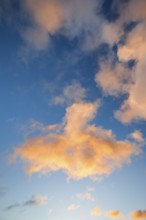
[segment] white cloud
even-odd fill
[[[78,209],[79,209],[80,206],[79,205],[71,204],[68,206],[68,210],[70,211],[74,211]]]

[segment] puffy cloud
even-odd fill
[[[87,0],[76,0],[72,1],[58,0],[24,0],[23,3],[24,10],[28,13],[30,20],[31,24],[29,28],[26,28],[26,31],[23,32],[23,35],[26,40],[37,49],[43,49],[47,46],[49,39],[50,35],[52,35],[60,31],[67,36],[72,38],[80,35],[84,31],[90,40],[97,37],[99,31],[101,20],[99,16],[97,18],[98,7],[99,9],[101,1],[91,0],[93,1]]]
[[[91,211],[91,215],[94,216],[100,216],[102,213],[99,207],[97,207],[92,210]]]
[[[133,211],[132,214],[133,219],[137,220],[138,219],[146,219],[146,210],[141,211],[143,210],[136,210],[138,211]]]
[[[144,140],[142,133],[138,130],[135,130],[130,136],[138,142],[143,142]]]
[[[76,103],[80,102],[84,100],[86,96],[86,89],[82,87],[78,81],[73,81],[71,84],[66,86],[63,91],[63,94],[55,97],[54,99],[53,97],[52,103],[55,104],[63,104],[65,103],[70,104],[76,102]]]
[[[129,1],[125,6],[121,8],[121,14],[119,18],[116,22],[111,24],[114,26],[114,32],[117,37],[121,38],[122,34],[125,35],[125,41],[123,44],[119,44],[117,50],[117,55],[119,62],[114,63],[107,61],[101,63],[101,68],[100,72],[96,74],[96,78],[95,79],[98,85],[102,88],[105,93],[109,95],[116,96],[125,93],[127,94],[127,99],[123,103],[118,111],[115,112],[115,117],[119,120],[124,123],[128,123],[135,119],[138,120],[146,120],[146,95],[145,91],[146,77],[145,71],[146,67],[146,44],[145,40],[146,36],[146,1],[144,0],[136,1],[138,0]],[[124,33],[123,28],[124,24],[127,24],[134,21],[138,24],[130,31]],[[131,60],[132,58],[137,62],[133,68],[127,68],[127,62]],[[110,36],[114,41],[115,37],[111,35]],[[111,26],[107,25],[107,30]],[[106,42],[108,42],[108,33],[107,38]],[[103,25],[103,30],[105,27]]]
[[[68,206],[68,210],[71,211],[77,210],[80,206],[79,205],[71,204]]]
[[[92,124],[89,122],[95,118],[96,112],[99,107],[99,102],[91,103],[82,102],[80,103],[75,103],[66,109],[66,114],[63,121],[62,126],[62,132],[58,134],[49,132],[49,134],[27,139],[20,147],[16,148],[12,156],[11,154],[11,159],[20,158],[25,161],[27,166],[26,171],[29,175],[35,172],[48,172],[62,170],[67,173],[68,177],[78,179],[89,177],[93,178],[93,177],[105,174],[110,174],[112,171],[121,167],[126,163],[129,163],[132,155],[137,155],[139,151],[135,144],[130,142],[126,140],[120,141],[116,140],[111,130],[105,130]]]
[[[106,215],[107,217],[115,219],[116,218],[121,218],[122,216],[121,212],[118,210],[110,210],[112,211],[108,211]]]
[[[145,0],[141,0],[137,1],[138,0],[131,0],[133,1],[129,1],[128,4],[124,5],[124,7],[122,9],[121,18],[120,18],[123,22],[132,21],[141,21],[146,19],[146,4]]]
[[[146,44],[145,40],[146,34],[146,23],[142,23],[137,26],[134,30],[130,32],[127,38],[126,44],[120,47],[118,51],[118,55],[119,59],[123,61],[127,61],[131,59],[132,58],[137,60],[137,63],[134,71],[135,73],[135,80],[133,85],[128,92],[129,95],[127,101],[126,99],[122,106],[120,110],[116,112],[116,117],[120,120],[125,123],[127,123],[133,120],[134,119],[142,119],[146,120],[146,111],[145,113],[146,105],[146,94],[145,92],[146,76],[145,72],[146,68]]]
[[[126,68],[125,68],[124,64],[120,63],[116,63],[115,65],[109,60],[101,63],[100,70],[96,75],[95,80],[98,86],[99,85],[105,93],[106,94],[116,96],[122,93],[127,93],[129,90],[133,82],[134,75],[130,69]]]

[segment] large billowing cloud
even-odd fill
[[[146,94],[145,92],[146,76],[145,72],[146,68],[146,44],[145,40],[146,36],[146,1],[142,0],[138,1],[134,0],[135,1],[129,1],[125,8],[121,11],[121,15],[118,21],[116,21],[115,26],[119,26],[122,30],[125,23],[137,22],[137,26],[130,31],[122,34],[125,34],[125,43],[118,46],[117,52],[118,62],[112,63],[114,62],[107,62],[101,63],[101,68],[100,72],[96,76],[96,81],[98,85],[100,85],[104,92],[107,94],[116,96],[120,94],[126,93],[128,98],[124,102],[120,108],[120,110],[116,111],[115,115],[120,121],[124,123],[128,123],[135,119],[142,119],[146,120]],[[127,62],[132,59],[136,61],[135,67],[131,68],[127,68]]]
[[[116,116],[123,122],[130,122],[133,118],[140,119],[145,119],[146,121],[146,110],[145,112],[146,106],[146,95],[145,91],[146,79],[146,72],[145,74],[146,68],[146,44],[145,40],[146,36],[146,24],[144,21],[144,23],[137,25],[137,26],[134,30],[129,33],[127,37],[126,44],[119,48],[118,52],[118,56],[121,61],[127,61],[131,59],[135,59],[137,62],[136,66],[134,70],[135,77],[135,81],[133,85],[128,92],[129,94],[128,98],[122,105],[120,110],[116,112]],[[145,7],[146,9],[146,5],[145,3]]]
[[[13,155],[14,159],[18,157],[25,161],[27,166],[26,171],[29,175],[35,172],[48,172],[61,170],[65,171],[68,177],[73,178],[79,179],[87,177],[94,177],[100,175],[106,174],[110,174],[114,170],[119,168],[125,164],[130,162],[131,156],[140,153],[136,145],[126,140],[120,141],[116,140],[115,136],[113,135],[111,130],[105,130],[90,123],[90,121],[94,119],[97,110],[99,106],[99,102],[91,103],[82,102],[80,103],[75,103],[66,109],[66,114],[63,121],[62,126],[62,131],[57,134],[55,132],[49,133],[46,135],[28,139],[19,147],[14,151]]]

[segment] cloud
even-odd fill
[[[94,201],[94,196],[92,195],[92,191],[95,189],[91,188],[88,188],[86,192],[77,194],[76,197],[81,200],[87,200]]]
[[[135,130],[132,134],[131,132],[131,136],[130,134],[131,138],[132,138],[136,140],[138,142],[144,142],[143,134],[138,130]]]
[[[102,61],[100,64],[100,70],[96,75],[95,80],[98,86],[99,85],[101,87],[105,94],[115,96],[121,95],[119,94],[124,93],[128,93],[129,90],[133,83],[134,74],[133,73],[131,69],[125,68],[124,64],[120,63],[113,64],[111,60],[105,60],[107,61]]]
[[[5,206],[5,210],[9,211],[9,210],[20,207],[20,204],[19,203],[15,203],[10,205],[6,207]]]
[[[95,80],[98,86],[100,86],[106,95],[118,96],[122,94],[127,94],[127,97],[124,101],[119,110],[115,111],[115,117],[123,123],[129,123],[133,120],[146,120],[146,95],[145,91],[146,77],[145,71],[146,67],[146,44],[145,40],[146,36],[146,10],[145,12],[146,4],[145,0],[136,1],[138,0],[128,1],[128,4],[119,4],[120,10],[120,15],[116,22],[110,24],[114,27],[111,31],[114,30],[113,33],[120,39],[115,41],[115,37],[111,35],[110,36],[117,45],[117,52],[116,63],[114,57],[109,61],[101,62],[100,65],[101,66],[100,70],[96,75]],[[138,23],[130,30],[126,32],[124,29],[125,24],[130,24],[132,22]],[[135,60],[135,66],[132,68],[128,68],[127,64],[131,59]],[[121,37],[125,40],[120,44]],[[108,42],[109,35],[106,34],[107,38],[106,42]],[[108,32],[110,33],[109,27],[108,23],[107,28]],[[103,30],[107,26],[103,25]]]
[[[97,16],[98,10],[100,7],[102,1],[91,0],[78,0],[70,1],[72,0],[67,1],[63,0],[59,1],[60,0],[23,0],[23,5],[24,11],[28,14],[28,18],[30,18],[30,26],[23,31],[22,35],[26,41],[37,49],[45,49],[49,42],[50,36],[59,32],[65,35],[70,38],[74,38],[76,36],[80,36],[83,31],[91,42],[91,38],[93,39],[97,38],[97,35],[99,31],[101,21],[100,16]],[[84,8],[83,6],[84,3]]]
[[[96,126],[90,122],[95,118],[96,112],[99,107],[99,102],[90,103],[86,102],[82,102],[80,103],[75,103],[68,107],[67,107],[65,116],[63,120],[62,127],[62,132],[58,134],[53,133],[50,132],[46,135],[39,136],[37,137],[29,138],[19,147],[15,149],[13,153],[10,157],[11,160],[18,158],[22,159],[27,164],[26,171],[29,175],[36,172],[46,173],[47,172],[63,170],[69,178],[80,179],[87,177],[92,178],[96,176],[107,175],[119,168],[123,166],[124,164],[129,163],[132,156],[139,154],[140,150],[135,143],[130,142],[127,140],[120,141],[116,140],[111,130],[105,130],[102,128]]]
[[[23,202],[23,206],[42,206],[46,204],[47,202],[47,197],[46,196],[38,195],[33,195],[32,198],[24,203]]]
[[[61,103],[61,105],[66,103],[69,104],[76,102],[76,103],[80,102],[84,100],[86,96],[86,89],[82,87],[78,81],[74,81],[69,85],[68,85],[63,89],[63,93],[61,95],[57,96],[54,99],[53,97],[52,103],[56,105],[60,105]]]
[[[102,213],[99,207],[97,207],[91,210],[91,215],[94,216],[100,216]]]
[[[136,210],[138,211],[133,211],[132,214],[132,216],[134,220],[141,219],[145,219],[146,217],[146,210]]]
[[[42,206],[47,204],[47,196],[38,195],[37,193],[37,195],[33,195],[30,199],[22,203],[19,203],[17,202],[6,207],[5,206],[5,210],[6,210],[10,211],[9,210],[21,207],[25,207],[38,206]]]
[[[137,63],[134,70],[134,82],[128,92],[129,95],[127,101],[126,99],[122,106],[120,110],[116,112],[116,117],[120,120],[125,123],[131,122],[134,119],[142,119],[146,120],[146,114],[145,110],[146,106],[146,96],[145,92],[146,76],[145,72],[146,66],[146,44],[145,40],[146,34],[146,24],[145,22],[138,25],[128,34],[127,39],[125,45],[121,46],[118,51],[118,56],[121,61],[129,61],[130,59],[134,59],[138,62]]]
[[[122,216],[121,212],[118,210],[110,210],[112,211],[108,211],[106,214],[107,217],[115,219],[117,218],[121,218]]]
[[[71,204],[68,206],[68,210],[70,211],[74,211],[77,210],[80,206],[79,205]]]

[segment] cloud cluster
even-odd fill
[[[66,109],[66,114],[63,121],[62,126],[62,132],[58,134],[49,132],[49,134],[27,139],[21,146],[15,149],[11,158],[20,158],[25,161],[27,165],[26,171],[29,175],[35,172],[48,172],[61,170],[65,171],[68,177],[73,178],[79,179],[87,177],[93,177],[105,174],[110,174],[114,170],[119,168],[125,164],[130,162],[131,156],[139,153],[139,150],[134,143],[132,143],[127,140],[120,141],[116,140],[111,130],[105,130],[102,128],[94,125],[89,122],[95,118],[96,112],[99,107],[99,102],[90,103],[86,102],[79,103],[75,103],[70,106]]]
[[[34,46],[37,49],[42,49],[46,48],[49,41],[50,36],[60,31],[67,36],[71,38],[78,36],[83,32],[88,33],[88,38],[92,37],[98,33],[100,25],[100,19],[101,18],[97,17],[98,9],[100,7],[101,1],[91,0],[76,0],[72,1],[60,0],[23,0],[23,7],[27,14],[29,15],[31,23],[30,27],[27,27],[23,34],[24,37],[30,45]]]
[[[100,72],[96,76],[96,81],[98,85],[100,85],[104,92],[107,94],[115,96],[125,93],[128,97],[123,103],[119,110],[115,112],[115,117],[124,123],[128,123],[135,119],[142,119],[146,120],[146,111],[145,113],[146,105],[146,97],[145,92],[146,76],[145,72],[146,68],[146,44],[145,40],[146,36],[146,1],[142,0],[138,1],[134,0],[135,1],[129,1],[124,8],[121,8],[121,13],[120,18],[113,24],[121,29],[125,38],[125,42],[123,44],[119,44],[117,50],[117,54],[118,62],[114,63],[110,61],[108,61],[101,63],[101,68]],[[137,25],[131,30],[124,32],[124,28],[125,23],[130,25],[130,22],[137,22]],[[136,64],[133,68],[128,68],[127,63],[131,60],[135,60]],[[122,34],[119,38],[119,42],[122,36]],[[113,30],[117,31],[116,28]]]

